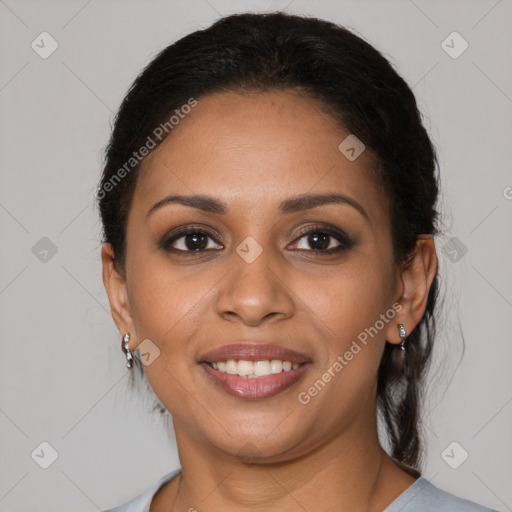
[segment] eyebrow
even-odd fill
[[[334,194],[305,194],[294,196],[280,203],[278,208],[281,214],[289,214],[314,208],[322,205],[331,204],[343,204],[351,206],[370,222],[370,218],[365,209],[355,200],[345,195],[332,193]],[[228,206],[223,202],[210,196],[202,195],[169,195],[156,203],[151,207],[146,215],[146,219],[157,210],[168,204],[175,203],[194,208],[207,212],[222,215],[228,214]]]

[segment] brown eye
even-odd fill
[[[295,243],[295,249],[330,254],[346,250],[352,247],[353,243],[349,237],[344,233],[340,231],[336,231],[329,228],[313,227],[303,232],[299,237]],[[298,246],[302,243],[302,247]]]
[[[209,242],[211,241],[215,242],[215,241],[211,234],[200,229],[188,228],[173,235],[171,238],[167,239],[161,244],[162,248],[170,252],[203,252],[209,250],[223,247]]]
[[[332,238],[331,235],[324,233],[314,233],[307,236],[307,242],[310,246],[312,248],[316,250],[328,249]]]

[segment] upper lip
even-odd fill
[[[222,346],[211,350],[203,354],[199,358],[199,362],[215,362],[231,360],[245,360],[250,361],[271,360],[275,359],[289,362],[299,364],[311,362],[310,358],[304,354],[281,346],[266,342],[259,342],[257,343],[244,341],[233,344]]]

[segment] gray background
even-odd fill
[[[445,233],[436,240],[446,295],[444,319],[429,380],[425,419],[428,448],[424,476],[441,488],[502,511],[512,510],[512,403],[511,342],[512,314],[511,228],[512,200],[512,73],[510,62],[512,2],[506,0],[472,1],[245,1],[210,0],[170,1],[38,1],[0,0],[0,57],[1,147],[0,230],[2,247],[0,269],[0,456],[0,511],[95,511],[118,504],[137,494],[179,465],[172,437],[156,414],[148,412],[152,396],[128,392],[128,375],[101,278],[100,223],[92,200],[113,115],[132,80],[159,50],[190,31],[208,26],[221,15],[249,10],[277,10],[319,16],[351,27],[384,52],[414,89],[439,153],[444,191],[442,206]],[[44,30],[58,42],[58,49],[45,60],[30,46]],[[470,44],[465,52],[453,59],[441,44],[455,30]],[[39,466],[52,454],[39,444],[46,441],[59,455],[47,470]],[[462,49],[462,39],[447,39],[452,52]]]

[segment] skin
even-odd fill
[[[111,244],[102,247],[103,277],[113,316],[120,334],[131,333],[130,350],[148,338],[160,349],[160,356],[144,368],[153,390],[172,415],[183,473],[161,488],[151,504],[151,511],[172,510],[246,511],[251,510],[381,511],[416,481],[388,456],[378,443],[376,419],[376,374],[385,343],[400,343],[396,324],[403,323],[409,334],[422,318],[437,262],[433,238],[420,236],[411,264],[405,269],[394,264],[387,199],[374,183],[371,152],[367,149],[354,161],[347,160],[337,147],[348,134],[324,110],[322,105],[292,91],[214,94],[204,98],[157,149],[145,159],[127,219],[126,273],[117,270]],[[199,355],[211,349],[247,338],[254,340],[266,340],[309,355],[313,364],[299,382],[274,397],[258,400],[244,400],[227,394],[212,383],[198,364]],[[365,329],[398,302],[402,308],[306,406],[298,402],[298,393],[308,390]],[[302,193],[340,193],[360,203],[368,217],[349,204],[327,204],[289,214],[279,213],[279,202]],[[203,239],[206,252],[171,253],[158,246],[162,240],[186,226],[205,228],[213,237]],[[340,253],[325,255],[300,232],[302,228],[331,226],[344,232],[355,242]],[[165,205],[146,218],[149,208],[169,194],[209,195],[226,203],[226,215],[206,212],[176,203]],[[250,235],[264,251],[249,264],[235,250]],[[186,250],[184,237],[171,244],[174,248]],[[327,239],[329,249],[341,245],[333,236]]]

